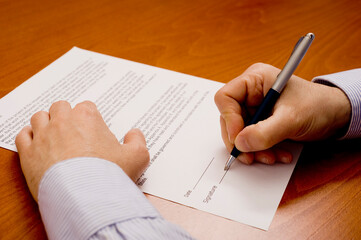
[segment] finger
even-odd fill
[[[145,169],[149,162],[149,154],[144,136],[139,129],[132,129],[125,135],[124,140],[124,146],[127,151],[123,155],[125,159],[128,159],[128,161],[122,161],[123,169],[133,181],[136,181]]]
[[[243,74],[229,82],[216,93],[215,98],[215,102],[226,124],[226,128],[231,143],[233,143],[237,135],[244,127],[244,117],[248,114],[243,110],[242,112],[242,106],[250,110],[260,104],[264,97],[264,95],[274,81],[280,70],[267,64],[254,64],[246,70]]]
[[[266,164],[271,165],[275,163],[276,161],[276,156],[272,149],[268,149],[266,150],[255,152],[255,161],[257,161]]]
[[[254,106],[259,105],[263,98],[263,97],[272,85],[280,71],[279,69],[267,64],[257,63],[250,66],[246,71],[236,78],[232,80],[221,88],[217,93],[215,97],[216,104],[222,109],[227,109],[230,100],[228,99],[233,99],[240,103],[245,103],[250,106]]]
[[[227,132],[229,142],[233,145],[236,138],[239,133],[244,127],[245,125],[244,120],[240,114],[236,113],[232,113],[228,114],[224,114],[222,117],[224,120],[225,124],[225,128]]]
[[[261,103],[264,97],[273,84],[277,77],[280,71],[281,70],[277,68],[268,64],[261,63],[257,63],[250,66],[242,75],[246,82],[247,88],[247,95],[245,100],[247,106],[256,107]]]
[[[218,108],[220,113],[226,121],[228,117],[232,117],[234,115],[241,115],[242,111],[240,104],[244,102],[247,93],[246,84],[242,79],[239,82],[237,78],[224,85],[220,90],[219,89],[215,95],[214,100]],[[237,91],[235,91],[235,88],[237,88]]]
[[[146,146],[146,142],[145,138],[143,134],[139,129],[135,128],[133,129],[132,129],[125,135],[124,140],[124,144],[140,144],[142,146]]]
[[[261,151],[255,153],[255,160],[262,163],[270,165],[275,163],[276,162],[289,163],[291,162],[293,157],[291,153],[288,151],[283,149],[278,146],[273,147],[273,148]]]
[[[24,151],[25,151],[31,146],[33,135],[32,127],[28,125],[29,126],[25,126],[18,134],[15,139],[15,143],[19,154],[22,155]]]
[[[292,153],[288,151],[278,147],[275,147],[274,150],[274,152],[276,156],[277,161],[284,163],[291,163],[293,159],[293,157]]]
[[[228,152],[231,152],[234,146],[232,143],[230,143],[228,135],[226,128],[224,119],[220,115],[220,121],[222,137],[223,140]],[[252,153],[240,153],[240,154],[237,158],[239,161],[245,164],[249,165],[253,162],[254,156],[254,154]]]
[[[132,161],[131,168],[136,172],[135,176],[142,172],[147,165],[149,161],[149,153],[146,145],[146,141],[142,132],[138,129],[132,129],[125,135],[124,140],[124,145],[127,150],[128,148],[128,153],[130,157],[130,158],[134,159]]]
[[[254,160],[255,154],[251,152],[242,152],[237,158],[239,161],[247,165],[248,165],[252,164]]]
[[[31,117],[30,123],[32,127],[33,132],[35,132],[35,133],[40,129],[44,128],[49,122],[49,113],[44,111],[40,111],[36,113]]]
[[[67,115],[71,110],[71,105],[66,101],[58,101],[54,103],[50,106],[49,113],[50,119],[53,119],[59,117],[63,118],[63,117],[67,116]]]
[[[226,123],[223,117],[221,115],[220,117],[221,134],[221,135],[224,143],[226,147],[228,152],[232,152],[231,151],[234,145],[231,143],[229,137],[228,132],[226,128]]]
[[[236,78],[225,85],[215,94],[214,100],[224,121],[224,128],[227,133],[228,138],[230,143],[233,143],[235,138],[244,126],[244,122],[242,116],[242,110],[241,105],[245,100],[247,92],[246,82],[241,78],[240,79]]]
[[[100,115],[100,113],[97,108],[96,104],[90,101],[83,101],[85,102],[78,103],[74,108],[74,110],[85,113],[86,114],[91,114]]]
[[[244,125],[244,121],[242,117],[242,109],[239,103],[232,98],[233,97],[228,96],[220,90],[221,91],[218,91],[215,97],[215,101],[220,112],[223,122],[224,136],[227,136],[228,140],[231,144],[233,144],[236,137],[239,132],[243,129]]]

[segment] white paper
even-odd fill
[[[301,151],[301,145],[285,143],[285,147],[294,153],[294,161],[290,164],[276,164],[272,166],[257,164],[247,166],[235,161],[228,172],[223,171],[228,155],[221,138],[219,119],[219,113],[213,101],[214,94],[223,84],[205,79],[133,62],[77,48],[74,48],[0,100],[0,146],[15,151],[14,138],[22,127],[28,124],[32,114],[40,110],[48,111],[51,103],[60,100],[68,100],[73,106],[77,103],[87,100],[95,102],[107,124],[120,141],[129,129],[136,127],[142,130],[146,138],[151,160],[150,165],[137,183],[141,190],[147,193],[266,230],[271,222]]]

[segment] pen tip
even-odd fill
[[[235,158],[235,157],[231,155],[227,161],[225,167],[224,166],[224,171],[230,170],[229,169],[230,167]]]

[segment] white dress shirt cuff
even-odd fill
[[[38,196],[41,215],[49,238],[52,239],[87,239],[101,229],[113,223],[120,222],[143,217],[160,218],[162,217],[147,200],[143,194],[123,171],[119,166],[113,163],[102,159],[94,158],[73,158],[56,164],[47,170],[40,183]]]
[[[352,113],[350,123],[348,129],[346,133],[341,139],[349,139],[359,137],[361,136],[361,93],[360,95],[361,87],[361,68],[355,69],[347,71],[326,75],[316,77],[312,81],[314,82],[337,87],[341,89],[345,93],[349,100],[351,104],[351,109]]]

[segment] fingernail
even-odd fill
[[[229,141],[231,144],[234,144],[234,140],[232,140],[230,134],[230,130],[228,129],[228,125],[227,128],[227,133]]]
[[[260,156],[258,160],[263,163],[266,164],[270,164],[271,163],[267,157],[262,156],[261,158]]]
[[[283,156],[282,158],[281,156],[281,160],[280,158],[281,162],[286,163],[291,163],[292,161],[292,157],[287,156]]]
[[[238,160],[247,165],[250,165],[252,163],[252,159],[244,153],[242,153],[238,156]]]

